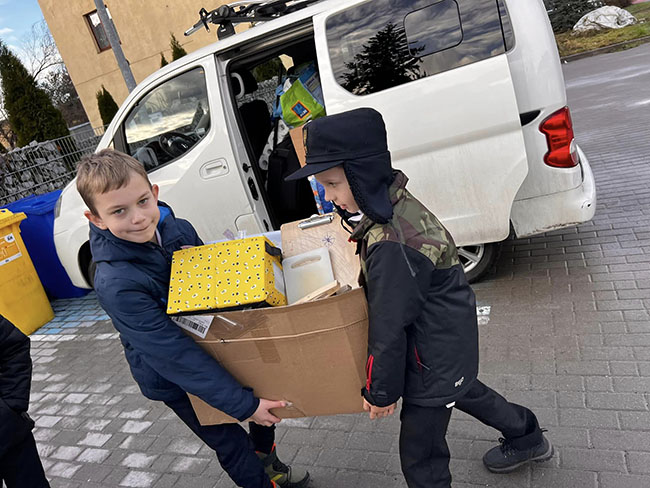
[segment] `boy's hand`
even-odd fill
[[[363,409],[368,412],[370,419],[375,419],[380,418],[387,417],[393,414],[396,407],[396,402],[390,405],[385,407],[378,407],[371,404],[364,398],[363,401]]]
[[[251,416],[251,420],[257,424],[269,427],[270,426],[281,421],[282,420],[272,414],[269,410],[275,408],[281,408],[286,407],[286,401],[275,401],[263,399],[260,398],[259,406],[253,415]]]

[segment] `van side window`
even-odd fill
[[[463,41],[460,14],[457,3],[452,0],[445,0],[409,13],[404,17],[404,28],[406,35],[410,54],[414,57],[424,57],[457,46]]]
[[[150,91],[137,102],[123,123],[127,152],[138,160],[150,171],[185,154],[208,133],[210,125],[210,114],[204,70],[199,67],[166,81]]]
[[[356,95],[367,95],[505,53],[505,46],[500,13],[497,3],[493,0],[371,0],[331,16],[326,25],[329,52],[335,77],[340,85]]]

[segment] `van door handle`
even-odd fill
[[[229,171],[227,163],[225,159],[218,159],[203,164],[200,168],[200,177],[203,179],[211,179],[217,177],[222,176],[228,173]]]
[[[251,194],[252,198],[257,201],[259,198],[259,194],[255,185],[255,183],[253,179],[249,177],[247,181]]]
[[[521,113],[519,114],[520,118],[521,125],[522,127],[528,124],[537,118],[541,112],[540,110],[534,110],[529,112]]]

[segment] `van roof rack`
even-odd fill
[[[243,23],[250,23],[254,24],[268,21],[304,8],[321,0],[247,0],[237,1],[219,7],[209,12],[203,7],[199,12],[199,21],[192,27],[184,32],[185,36],[189,36],[204,27],[209,33],[209,24],[217,25],[217,36],[220,40],[235,35],[234,24]]]

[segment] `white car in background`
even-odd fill
[[[409,189],[444,222],[460,247],[459,252],[469,278],[473,281],[489,270],[497,256],[497,244],[512,233],[521,238],[587,221],[594,215],[596,199],[594,180],[587,158],[575,143],[558,53],[542,0],[400,0],[311,0],[302,8],[200,49],[159,70],[140,83],[122,105],[96,149],[112,147],[137,157],[146,167],[152,182],[160,185],[160,198],[172,206],[177,215],[191,220],[203,240],[215,240],[244,231],[251,234],[273,230],[288,219],[314,214],[315,205],[286,206],[302,189],[281,184],[282,165],[290,162],[292,150],[277,151],[267,171],[259,161],[265,145],[274,132],[270,115],[280,70],[311,60],[317,66],[326,110],[330,114],[368,106],[384,114],[394,166],[410,176]],[[88,243],[88,223],[82,214],[85,208],[72,181],[62,193],[55,221],[55,244],[60,258],[76,287],[92,286],[93,266]]]

